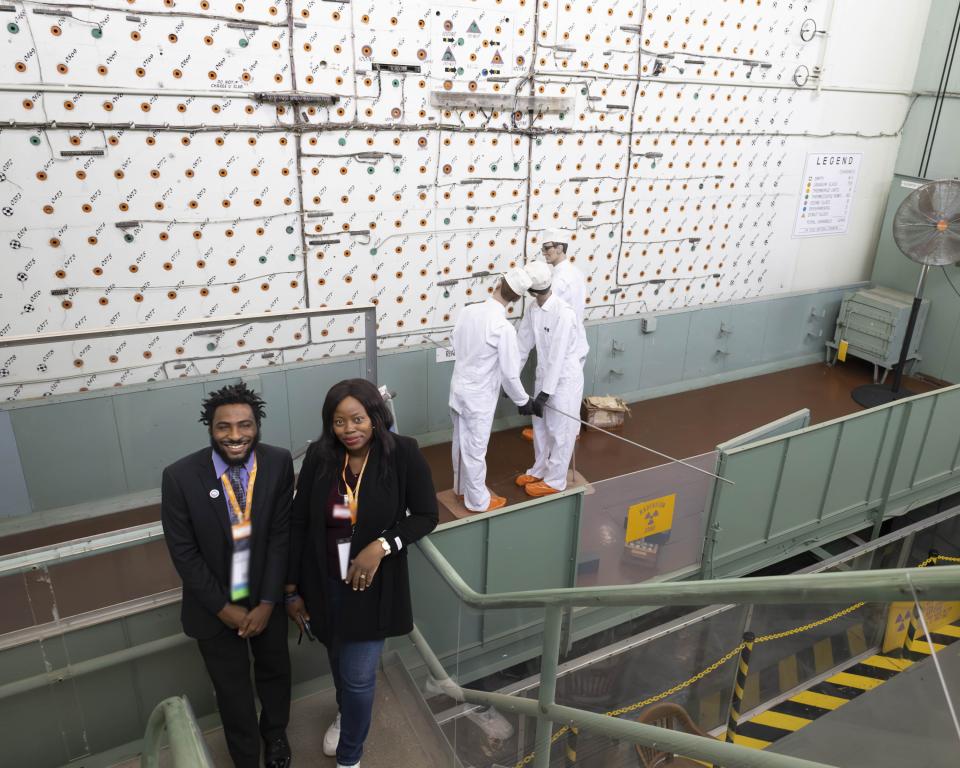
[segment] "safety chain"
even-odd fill
[[[745,643],[741,642],[724,656],[692,677],[664,691],[639,702],[603,713],[607,716],[617,717],[658,702],[690,686],[707,676],[739,654],[745,647]],[[854,612],[865,605],[866,601],[861,601],[826,617],[782,632],[758,636],[754,642],[758,644],[780,639],[807,631],[823,625]],[[915,567],[922,568],[941,561],[960,563],[960,557],[936,555],[928,558]],[[551,736],[551,746],[570,730],[570,726],[564,725]],[[515,768],[523,768],[535,758],[536,753],[532,752],[516,763]]]

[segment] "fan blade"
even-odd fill
[[[905,256],[918,263],[933,266],[946,266],[960,261],[960,181],[946,180],[928,183],[911,193],[901,204],[894,217],[893,232],[895,241]]]

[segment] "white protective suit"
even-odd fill
[[[568,304],[574,311],[581,326],[583,326],[587,291],[586,279],[583,274],[568,258],[553,267],[552,293]]]
[[[465,506],[472,511],[486,511],[490,503],[490,493],[486,485],[486,452],[501,386],[513,402],[519,406],[525,404],[529,398],[520,380],[521,364],[515,328],[507,321],[506,308],[493,298],[467,306],[457,320],[452,337],[456,358],[451,383],[449,403],[453,423],[452,454],[455,493],[463,495]]]
[[[580,425],[578,421],[556,412],[560,411],[578,419],[584,384],[583,367],[589,349],[583,325],[572,308],[558,296],[552,294],[541,308],[535,302],[529,305],[521,322],[518,335],[521,367],[535,346],[537,352],[536,391],[550,394],[543,418],[533,418],[535,464],[525,473],[539,478],[555,490],[565,490],[567,482],[567,473]]]

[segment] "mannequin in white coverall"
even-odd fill
[[[515,329],[507,319],[506,307],[520,298],[530,288],[530,279],[525,269],[517,268],[504,275],[490,299],[466,307],[459,316],[452,334],[455,362],[451,383],[449,403],[453,425],[452,456],[455,494],[462,497],[465,507],[472,512],[489,511],[505,506],[506,498],[492,495],[486,485],[486,452],[501,386],[522,413],[533,414],[532,402],[520,381],[521,364]]]
[[[553,269],[551,288],[553,295],[561,299],[571,307],[576,315],[579,324],[583,327],[587,290],[585,275],[569,260],[567,253],[570,236],[566,231],[549,229],[542,232],[539,236],[542,257]],[[526,428],[521,432],[524,438],[531,441],[534,439],[533,429]],[[575,412],[579,414],[579,403]]]
[[[584,328],[571,306],[551,292],[552,269],[544,262],[535,261],[528,264],[526,269],[531,279],[531,293],[537,301],[528,307],[519,327],[518,338],[521,365],[535,346],[537,353],[536,386],[538,394],[532,406],[535,416],[533,424],[535,458],[534,465],[524,474],[516,478],[516,484],[523,487],[529,496],[539,497],[565,490],[567,483],[567,471],[580,427],[579,421],[564,414],[578,417],[584,384],[583,366],[588,350]]]

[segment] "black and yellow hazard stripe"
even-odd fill
[[[877,654],[867,657],[828,677],[804,691],[796,693],[773,707],[738,725],[734,743],[762,750],[780,738],[796,731],[863,694],[876,688],[931,653],[930,645],[923,633],[915,630],[908,638],[903,655],[898,649],[886,654]],[[834,636],[797,655],[809,654],[813,658],[802,660],[806,663],[813,662],[815,670],[824,671],[833,665]],[[943,626],[931,632],[930,639],[937,651],[960,638],[960,621],[956,624]],[[795,679],[797,660],[772,668],[780,677],[781,686]],[[865,649],[862,632],[856,637],[857,626],[847,631],[848,651],[852,652],[862,640]]]

